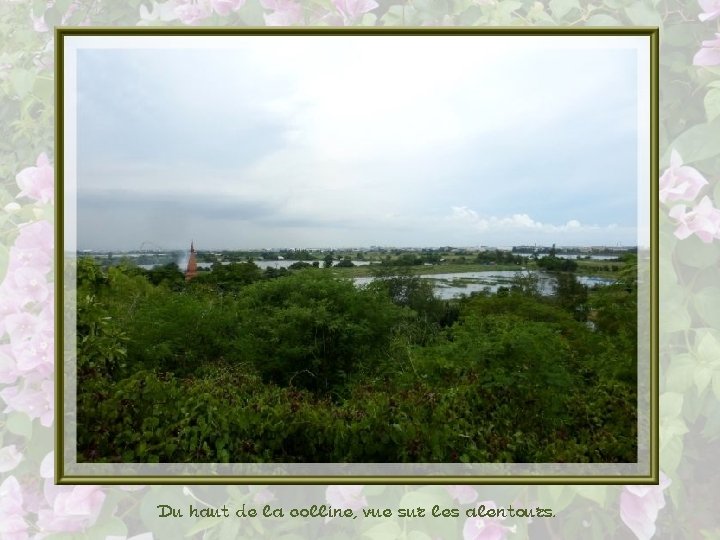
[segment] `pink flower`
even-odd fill
[[[41,509],[38,513],[38,519],[37,524],[42,532],[75,532],[87,529],[94,524],[101,510],[106,496],[100,486],[76,486],[69,488],[65,486],[57,486],[51,483],[46,483],[45,492],[46,499],[51,508]]]
[[[45,324],[38,316],[25,312],[9,315],[5,318],[5,327],[12,341],[21,341],[30,339],[45,328]]]
[[[702,187],[709,183],[695,168],[683,165],[682,159],[680,155],[675,149],[671,151],[670,167],[663,174],[660,179],[660,201],[664,203],[669,201],[684,200],[693,200],[698,194]]]
[[[23,460],[23,455],[18,451],[16,446],[13,444],[0,449],[0,473],[8,472],[16,467]]]
[[[720,33],[716,33],[716,40],[707,40],[702,42],[702,47],[695,55],[693,59],[693,64],[697,66],[705,66],[709,67],[713,66],[720,65]]]
[[[122,490],[128,492],[135,492],[140,491],[146,488],[148,486],[140,485],[118,485],[117,487]]]
[[[11,284],[15,290],[20,296],[24,305],[30,302],[44,302],[49,296],[49,285],[46,280],[44,273],[30,267],[20,268],[13,272]]]
[[[22,311],[24,303],[24,299],[14,288],[10,283],[10,280],[5,280],[0,286],[0,338],[4,333],[9,332],[8,327],[7,328],[9,317],[20,314]]]
[[[41,478],[48,479],[52,479],[54,476],[54,451],[50,451],[43,459],[40,466],[39,472]]]
[[[178,18],[175,9],[177,6],[175,0],[170,0],[163,3],[152,2],[152,11],[148,10],[145,4],[140,4],[139,13],[141,21],[140,25],[146,25],[151,22],[158,21],[166,22],[174,20]]]
[[[28,167],[19,172],[16,176],[16,181],[21,190],[17,197],[27,197],[45,203],[52,201],[54,193],[54,169],[50,164],[46,153],[41,153],[37,158],[35,167]]]
[[[51,224],[45,220],[41,220],[21,226],[18,236],[15,241],[14,246],[19,249],[23,250],[28,249],[38,249],[51,256],[53,248],[53,229]]]
[[[445,488],[451,497],[459,503],[462,504],[469,504],[473,502],[478,498],[478,494],[476,490],[470,486],[459,485],[461,486],[446,486]]]
[[[668,477],[661,472],[659,486],[626,486],[620,496],[620,514],[623,521],[633,532],[639,540],[648,540],[655,534],[655,522],[659,512],[665,505],[663,490],[667,488],[671,483]]]
[[[326,499],[328,503],[337,508],[348,509],[356,511],[369,505],[366,498],[362,493],[364,486],[352,485],[337,485],[335,486],[329,486],[326,491]]]
[[[77,11],[80,6],[79,2],[73,1],[68,7],[67,11],[66,11],[61,20],[61,25],[66,25],[73,14]]]
[[[0,486],[0,538],[11,540],[24,540],[28,538],[28,525],[24,518],[25,512],[23,505],[23,494],[20,484],[14,476],[9,476]]]
[[[212,11],[211,7],[207,0],[189,0],[191,1],[178,5],[175,9],[175,13],[182,22],[187,25],[194,25],[211,15]]]
[[[345,24],[349,24],[362,15],[377,8],[380,5],[374,0],[331,0],[336,9],[342,14]]]
[[[33,23],[33,29],[37,32],[41,33],[48,32],[49,28],[46,23],[44,17],[44,13],[38,17],[31,13],[31,19]]]
[[[716,209],[709,198],[706,195],[692,211],[686,211],[685,205],[676,205],[669,211],[669,216],[677,221],[678,225],[674,233],[676,237],[682,240],[695,233],[704,243],[710,243],[715,238],[720,238],[720,210]]]
[[[266,504],[275,499],[275,495],[267,488],[263,488],[263,489],[257,492],[253,497],[253,501],[257,504]]]
[[[32,338],[12,343],[11,349],[15,357],[17,369],[21,372],[27,372],[33,370],[37,373],[41,373],[45,376],[49,376],[53,370],[53,347],[52,334],[43,333],[32,337]]]
[[[720,17],[720,0],[698,0],[700,5],[704,12],[699,15],[699,20],[704,22],[710,20]]]
[[[52,260],[48,252],[38,248],[21,248],[14,246],[10,249],[9,258],[10,260],[8,265],[9,269],[24,268],[34,268],[44,274],[50,272]]]
[[[299,23],[302,17],[302,9],[301,5],[292,0],[260,0],[262,7],[266,9],[272,10],[272,13],[263,15],[267,26],[290,26]]]
[[[463,529],[463,536],[464,540],[502,540],[507,537],[508,532],[515,532],[516,527],[507,527],[501,524],[501,520],[506,518],[469,517],[465,522]],[[487,509],[496,509],[497,507],[493,501],[486,501],[481,503]]]
[[[237,11],[245,4],[245,0],[211,0],[211,4],[214,11],[218,14],[222,16],[226,16],[232,11]]]
[[[53,401],[54,391],[54,386],[52,381],[48,379],[38,381],[33,379],[28,375],[20,384],[4,388],[0,393],[0,397],[7,405],[5,412],[18,411],[26,414],[32,419],[39,418],[42,425],[48,427],[52,424],[54,409]]]
[[[22,375],[22,371],[18,369],[17,363],[10,353],[10,344],[2,344],[0,347],[0,383],[8,385],[16,382],[18,378]]]

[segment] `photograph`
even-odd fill
[[[0,3],[0,460],[0,538],[142,540],[343,539],[404,540],[719,539],[720,325],[720,0],[128,0],[17,0]]]
[[[235,35],[179,34],[81,35],[63,74],[64,244],[67,298],[74,299],[72,352],[75,453],[78,464],[485,464],[635,464],[648,461],[651,283],[651,79],[648,35],[505,35],[477,32],[435,33],[428,31],[367,34],[338,31]]]

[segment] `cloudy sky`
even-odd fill
[[[77,233],[79,249],[139,249],[145,242],[166,249],[186,248],[192,238],[199,249],[372,246],[508,246],[520,244],[597,245],[636,244],[638,165],[638,52],[619,38],[497,38],[473,36],[372,37],[264,36],[226,39],[196,47],[202,37],[183,38],[182,46],[86,48],[77,51]]]

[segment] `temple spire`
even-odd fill
[[[196,252],[194,248],[194,241],[191,241],[190,255],[185,273],[185,278],[186,282],[196,277],[197,273],[197,269]]]

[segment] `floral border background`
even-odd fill
[[[51,538],[148,539],[265,537],[283,539],[361,537],[423,539],[587,538],[720,538],[720,467],[715,463],[720,452],[720,269],[720,117],[720,0],[306,0],[131,0],[127,2],[104,0],[4,0],[0,5],[0,335],[0,539]],[[54,65],[52,28],[59,26],[273,26],[306,25],[461,26],[534,25],[657,26],[661,27],[660,176],[660,450],[661,482],[659,486],[194,486],[114,487],[53,485],[53,212]],[[287,508],[327,503],[336,508],[443,506],[551,507],[558,516],[552,519],[429,518],[407,519],[161,519],[156,517],[158,504],[239,507],[243,504],[259,507],[266,503]]]

